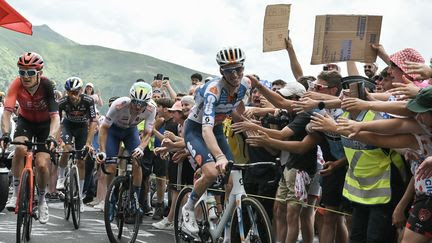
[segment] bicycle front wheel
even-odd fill
[[[193,189],[189,187],[184,187],[180,192],[177,198],[175,209],[174,223],[175,239],[175,243],[188,242],[193,242],[197,240],[191,235],[186,232],[184,232],[182,228],[183,222],[182,209],[184,205],[187,201],[192,190]],[[204,231],[204,232],[208,232],[209,227],[207,210],[204,201],[202,201],[195,207],[195,216],[197,223],[198,227]],[[209,233],[203,233],[204,239],[199,239],[200,241],[205,242],[212,242],[211,237]]]
[[[18,243],[22,242],[26,242],[30,240],[30,229],[31,225],[32,217],[30,213],[30,174],[26,169],[23,173],[19,190],[19,194],[18,196],[19,200],[18,205],[18,209],[16,235],[16,242]]]
[[[120,175],[112,182],[106,194],[104,210],[104,216],[105,226],[109,240],[113,243],[122,242],[135,242],[138,234],[140,221],[139,218],[139,213],[134,206],[138,207],[140,206],[135,204],[137,203],[137,198],[135,193],[130,191],[128,178]],[[136,202],[132,202],[133,199]]]
[[[80,202],[79,183],[78,185],[79,181],[77,170],[77,168],[73,167],[70,172],[69,175],[70,175],[69,180],[70,181],[69,188],[69,194],[70,206],[72,215],[72,219],[74,226],[75,229],[78,229],[80,224]]]
[[[241,207],[240,222],[239,219],[239,214],[237,210],[234,212],[231,225],[231,242],[234,243],[243,242],[240,238],[240,233],[242,232],[245,238],[246,242],[267,243],[272,243],[273,241],[271,225],[269,218],[264,208],[259,201],[254,198],[248,197],[243,197],[241,203]]]

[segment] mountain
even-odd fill
[[[0,90],[6,90],[11,80],[17,76],[17,69],[16,64],[18,56],[26,51],[33,51],[41,54],[45,62],[44,75],[56,82],[57,88],[62,91],[64,82],[68,77],[75,76],[82,78],[85,83],[90,82],[94,83],[96,87],[100,89],[104,100],[106,101],[113,96],[122,96],[126,95],[131,85],[136,79],[141,78],[147,81],[152,81],[154,77],[158,72],[170,77],[172,87],[177,91],[186,92],[190,83],[190,75],[197,72],[206,77],[210,75],[175,64],[171,63],[146,55],[91,45],[82,45],[62,36],[51,29],[46,25],[33,27],[34,36],[23,35],[0,27]]]

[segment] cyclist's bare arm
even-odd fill
[[[93,138],[96,131],[97,123],[96,121],[91,121],[90,123],[89,130],[86,142],[87,145],[91,145],[92,143]]]
[[[10,118],[12,113],[8,110],[4,110],[1,120],[1,128],[2,134],[9,133],[10,133],[11,127]]]
[[[213,126],[202,126],[202,135],[207,147],[212,155],[216,158],[217,157],[223,154],[223,153],[218,145],[216,138],[213,132]]]
[[[50,115],[50,129],[49,136],[55,137],[59,134],[60,130],[60,117],[58,113],[55,113]]]
[[[106,144],[107,136],[110,125],[105,123],[102,123],[99,130],[99,140],[100,152],[106,152]]]
[[[146,148],[151,138],[152,132],[148,130],[143,130],[143,136],[141,141],[141,145],[140,143],[139,147],[144,148]]]

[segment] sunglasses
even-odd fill
[[[330,88],[329,86],[320,84],[315,81],[308,81],[308,85],[310,89],[315,89],[313,90],[319,91]]]
[[[147,106],[147,102],[142,100],[132,99],[131,102],[133,104],[140,107],[143,107]]]
[[[74,91],[67,91],[68,95],[74,95],[75,96],[80,94],[80,90],[76,90]]]
[[[19,71],[18,71],[20,76],[27,77],[31,77],[36,76],[39,71],[38,71],[35,69],[19,69]]]
[[[244,71],[244,67],[242,66],[238,66],[240,67],[224,68],[223,67],[222,72],[226,75],[230,75],[234,74],[235,71],[238,74],[242,73]]]
[[[323,71],[338,70],[338,66],[334,65],[325,65],[327,66],[323,66]]]
[[[372,69],[373,66],[371,65],[364,65],[364,69]]]

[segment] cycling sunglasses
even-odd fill
[[[68,94],[73,95],[75,96],[80,94],[81,90],[76,90],[74,91],[67,91]]]
[[[21,76],[32,77],[37,75],[38,71],[35,69],[19,69],[19,75]]]
[[[244,66],[240,66],[238,67],[226,68],[222,68],[222,72],[227,75],[234,74],[235,71],[238,74],[243,72],[244,70]]]
[[[325,85],[319,84],[315,81],[312,81],[308,80],[308,86],[309,88],[314,90],[319,91],[330,88],[329,86]]]
[[[147,106],[147,102],[142,100],[133,99],[132,98],[131,103],[137,106],[143,107]]]

